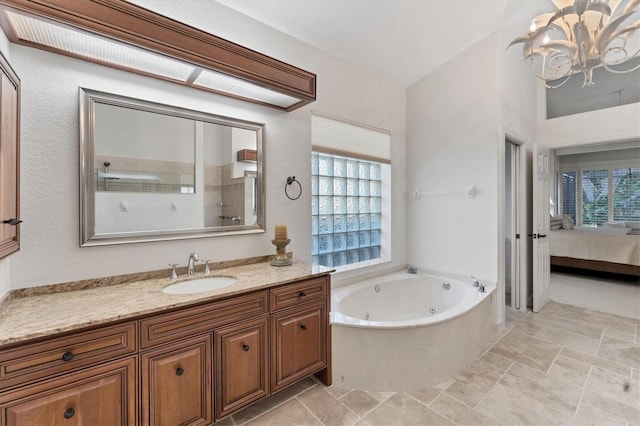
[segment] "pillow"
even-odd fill
[[[605,228],[625,228],[626,226],[625,222],[621,221],[614,221],[610,222],[605,222],[604,225]]]
[[[565,229],[569,230],[573,229],[574,225],[574,223],[571,217],[567,215],[564,215],[562,221],[562,228]]]
[[[636,229],[640,229],[640,221],[625,221],[625,225],[627,228]]]

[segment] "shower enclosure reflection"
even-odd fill
[[[233,233],[263,232],[261,161],[262,125],[104,93],[81,89],[81,175],[82,245],[110,244],[219,235]]]

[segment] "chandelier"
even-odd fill
[[[613,73],[627,73],[640,69],[640,20],[635,20],[640,0],[552,0],[558,10],[554,12],[544,13],[535,17],[527,34],[513,40],[508,46],[523,43],[523,53],[522,60],[529,59],[533,73],[540,79],[545,80],[547,88],[555,88],[561,86],[574,74],[580,72],[584,75],[583,87],[593,85],[593,69],[600,66]]]

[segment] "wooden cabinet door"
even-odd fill
[[[186,425],[213,424],[211,391],[212,383],[211,377],[212,345],[210,333],[202,336],[159,348],[141,355],[142,381],[142,425]]]
[[[216,383],[215,395],[216,403],[216,420],[229,414],[268,394],[268,351],[267,347],[268,319],[267,316],[215,331],[215,349]]]
[[[274,335],[272,341],[272,352],[271,385],[272,391],[276,391],[308,375],[316,372],[327,366],[327,350],[326,301],[321,301],[303,305],[299,308],[280,312],[272,316],[272,331]]]
[[[60,426],[77,425],[137,425],[136,396],[136,388],[137,378],[135,357],[127,359],[84,370],[31,386],[24,387],[4,394],[0,397],[0,409],[2,414],[0,425],[5,426],[62,425]]]
[[[12,219],[18,220],[19,215],[19,115],[20,81],[4,57],[0,54],[0,259],[20,249],[19,248],[19,235],[20,225],[13,223],[3,223]]]

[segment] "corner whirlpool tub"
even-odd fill
[[[417,390],[438,384],[450,378],[468,366],[486,349],[491,331],[491,317],[492,295],[496,286],[488,286],[483,294],[473,287],[471,278],[465,280],[421,273],[396,272],[342,287],[333,288],[331,305],[333,384],[350,388],[381,391]]]

